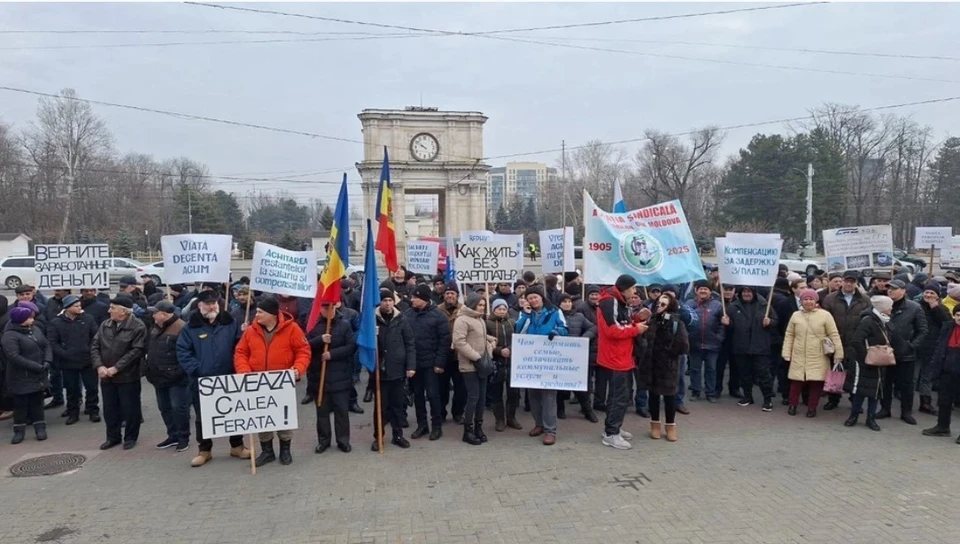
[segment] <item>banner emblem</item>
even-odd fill
[[[656,238],[643,231],[631,231],[621,236],[621,256],[623,260],[629,267],[642,274],[650,274],[659,271],[662,267],[664,262],[662,245]]]

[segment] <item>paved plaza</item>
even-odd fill
[[[48,411],[50,440],[40,443],[31,436],[20,446],[10,446],[11,421],[0,423],[0,503],[0,543],[304,543],[502,543],[553,542],[566,544],[665,543],[954,543],[960,530],[960,448],[952,439],[923,438],[919,432],[934,419],[921,413],[916,428],[895,420],[881,420],[882,432],[842,427],[846,412],[821,413],[816,419],[789,417],[778,403],[773,414],[738,407],[726,396],[719,404],[691,403],[692,415],[678,415],[680,442],[652,441],[646,436],[647,421],[630,413],[624,428],[635,434],[633,451],[619,451],[600,446],[601,425],[586,422],[571,405],[554,447],[545,447],[525,433],[532,426],[529,414],[520,413],[525,431],[494,432],[488,416],[490,443],[476,448],[462,443],[457,427],[449,424],[441,441],[416,440],[408,451],[388,445],[383,456],[371,452],[371,404],[364,404],[367,414],[352,417],[352,454],[332,449],[321,455],[313,454],[315,416],[311,407],[300,407],[301,429],[294,439],[294,464],[287,467],[272,463],[249,475],[249,462],[228,458],[226,439],[216,440],[213,461],[200,469],[188,466],[195,449],[182,453],[152,448],[163,436],[150,385],[144,385],[145,418],[139,445],[132,451],[96,449],[105,437],[103,424],[82,423],[65,428],[58,412]],[[42,453],[81,452],[89,459],[74,473],[42,477],[10,477],[7,466]]]

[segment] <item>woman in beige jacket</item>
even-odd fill
[[[794,312],[787,327],[782,352],[782,358],[790,363],[788,375],[790,382],[788,414],[792,416],[797,414],[797,407],[805,383],[809,384],[809,392],[807,417],[815,417],[825,379],[831,363],[831,357],[842,360],[844,356],[842,344],[835,321],[830,313],[818,307],[818,296],[815,290],[807,289],[800,293],[801,311]],[[832,343],[834,351],[832,356],[824,353],[824,339],[829,339]]]
[[[485,318],[486,302],[480,295],[470,294],[461,308],[453,326],[452,335],[453,346],[458,356],[458,367],[463,378],[467,394],[467,401],[464,414],[464,432],[462,441],[475,446],[488,441],[482,429],[483,417],[485,405],[487,376],[479,376],[475,364],[487,353],[491,358],[496,339],[487,335]]]

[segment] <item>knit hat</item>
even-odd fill
[[[503,307],[507,308],[508,306],[507,302],[503,299],[502,298],[498,298],[492,302],[492,311],[497,309],[497,308],[502,306]]]
[[[431,290],[428,285],[424,284],[419,284],[416,288],[413,297],[429,302],[431,301]]]
[[[465,305],[471,309],[476,310],[479,303],[484,299],[480,296],[476,294],[469,294],[466,299]]]
[[[893,300],[887,296],[879,295],[877,296],[873,296],[869,299],[873,307],[873,308],[879,311],[890,310],[893,306]]]
[[[626,274],[622,274],[616,279],[615,286],[619,291],[625,291],[635,286],[636,286],[637,282],[635,278],[630,275]]]
[[[947,284],[947,292],[948,296],[949,296],[955,300],[960,300],[960,284]]]
[[[459,294],[459,289],[456,283],[456,282],[451,281],[451,282],[446,283],[445,287],[444,294],[451,291]]]
[[[775,281],[774,285],[775,289],[780,289],[784,290],[789,289],[789,281],[785,278],[780,278],[778,277]]]
[[[29,310],[34,314],[39,314],[39,308],[33,302],[25,301],[17,301],[17,307],[25,308]]]
[[[811,298],[815,300],[819,300],[819,298],[816,291],[808,288],[802,291],[799,297],[801,301],[808,298]]]
[[[75,295],[68,295],[63,298],[62,308],[65,309],[73,305],[81,302],[79,297]]]
[[[558,303],[561,303],[567,301],[573,301],[573,297],[570,295],[566,293],[562,293],[559,298]]]
[[[18,325],[22,324],[33,316],[33,313],[30,309],[19,306],[12,309],[8,312],[9,319],[11,323]]]
[[[380,288],[380,297],[381,301],[385,299],[394,299],[395,295],[394,291],[388,288]]]
[[[279,316],[280,310],[279,301],[275,298],[269,297],[265,298],[257,303],[257,309],[269,314],[276,316]]]
[[[675,297],[678,293],[678,289],[675,285],[671,284],[665,284],[661,292],[665,294],[669,292],[673,293]]]
[[[123,295],[119,295],[110,300],[110,304],[130,309],[134,308],[133,307],[133,300],[128,296]]]
[[[701,288],[709,288],[709,284],[706,280],[700,279],[701,280],[696,280],[693,285],[694,286],[694,290],[697,290]]]
[[[596,285],[592,284],[585,286],[585,293],[588,297],[591,293],[600,293],[601,289]]]
[[[529,271],[524,271],[522,275],[522,278],[527,284],[535,282],[536,278],[536,276],[533,272],[528,270]]]
[[[445,284],[446,282],[444,276],[438,274],[432,278],[432,282],[430,282],[434,285],[438,283]]]
[[[539,286],[535,285],[530,287],[526,291],[526,296],[535,295],[540,296],[538,297],[544,298],[543,288]]]
[[[941,292],[941,288],[940,284],[934,281],[930,281],[932,282],[927,282],[924,286],[924,291],[930,291],[935,292],[939,296]]]
[[[525,287],[528,285],[521,279],[520,279],[516,281],[513,286],[515,291],[518,287],[522,286]]]

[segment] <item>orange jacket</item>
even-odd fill
[[[294,319],[282,311],[278,317],[279,321],[271,342],[267,345],[264,329],[258,322],[254,321],[243,334],[235,352],[234,365],[236,373],[245,373],[296,368],[300,377],[304,376],[311,359],[311,349],[302,331]]]

